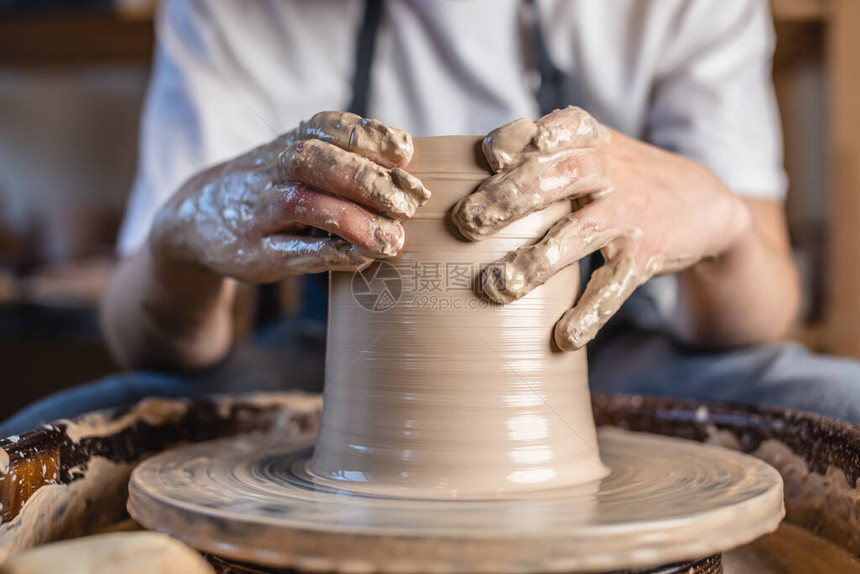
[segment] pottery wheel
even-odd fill
[[[601,455],[611,472],[606,478],[579,486],[518,495],[515,499],[457,500],[404,499],[354,493],[314,484],[303,470],[313,448],[314,436],[293,437],[247,436],[191,445],[162,453],[141,464],[132,474],[128,507],[132,516],[146,528],[167,532],[198,549],[226,557],[268,566],[317,571],[565,571],[570,572],[601,571],[650,566],[717,553],[750,541],[774,529],[783,517],[782,479],[774,469],[755,458],[729,450],[688,441],[605,428],[599,432]]]

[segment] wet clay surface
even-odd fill
[[[785,494],[786,498],[792,500],[790,520],[808,527],[832,540],[838,540],[856,552],[860,545],[860,517],[857,513],[860,508],[860,490],[857,483],[850,485],[843,470],[831,465],[822,473],[811,471],[804,460],[784,443],[778,440],[767,439],[751,454],[768,462],[784,476],[789,485]]]
[[[135,470],[130,485],[129,511],[144,527],[166,531],[197,548],[241,561],[276,567],[319,570],[505,572],[545,571],[591,572],[650,566],[708,554],[747,542],[775,528],[783,516],[781,481],[775,470],[753,458],[726,449],[650,435],[606,429],[599,436],[601,452],[611,472],[605,479],[564,488],[536,490],[496,499],[439,500],[401,498],[396,491],[386,496],[335,489],[315,481],[304,471],[314,438],[267,436],[241,437],[178,448],[145,461]]]
[[[407,166],[432,192],[431,198],[412,220],[404,223],[408,243],[399,257],[371,267],[360,275],[332,272],[324,406],[317,448],[308,469],[320,482],[349,490],[410,497],[496,497],[524,491],[564,486],[600,478],[607,470],[600,464],[588,392],[585,352],[562,353],[552,346],[551,334],[554,323],[575,302],[579,270],[573,265],[524,298],[507,306],[496,305],[481,293],[480,271],[506,253],[540,238],[547,228],[571,209],[563,203],[524,219],[481,243],[467,242],[450,226],[450,210],[489,175],[478,161],[478,137],[416,138],[414,160]],[[393,303],[382,309],[373,295],[387,296]]]

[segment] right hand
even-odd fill
[[[410,134],[346,112],[320,112],[295,130],[235,159],[206,170],[189,179],[158,213],[148,243],[156,263],[198,267],[219,275],[253,283],[273,282],[295,274],[356,270],[367,266],[373,259],[395,256],[403,246],[406,237],[401,223],[429,199],[430,193],[417,178],[400,169],[410,161],[414,149]]]

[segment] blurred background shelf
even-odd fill
[[[154,41],[152,18],[154,2],[0,0],[0,358],[1,418],[48,393],[117,371],[100,335],[97,316],[98,299],[114,262],[113,247],[136,164],[138,122],[150,68]]]
[[[151,17],[139,15],[133,17],[111,10],[87,10],[82,13],[67,11],[31,11],[9,14],[0,10],[0,65],[69,65],[129,62],[147,65],[151,57],[154,38]]]
[[[771,3],[775,20],[780,21],[804,21],[808,22],[817,21],[823,21],[827,16],[828,0],[772,0]]]

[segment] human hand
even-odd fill
[[[466,238],[477,241],[554,202],[574,200],[578,209],[555,224],[540,242],[517,249],[484,272],[484,293],[501,304],[519,299],[564,268],[600,249],[606,262],[591,278],[578,302],[556,324],[554,336],[559,347],[566,350],[580,349],[593,337],[637,287],[655,275],[679,271],[706,257],[716,257],[728,251],[750,228],[750,215],[745,205],[712,172],[696,162],[620,134],[601,125],[582,109],[571,107],[553,112],[537,121],[518,119],[488,134],[483,143],[484,153],[495,174],[455,207],[452,220]]]
[[[431,195],[420,181],[400,168],[410,161],[414,148],[410,134],[346,112],[320,112],[293,131],[243,155],[191,177],[159,212],[150,234],[149,244],[156,261],[175,266],[198,268],[214,274],[255,283],[273,282],[290,275],[335,270],[355,270],[369,264],[373,259],[396,255],[406,240],[401,221],[410,217]]]

